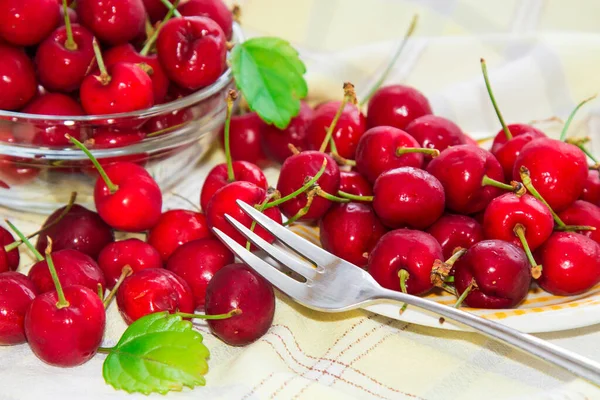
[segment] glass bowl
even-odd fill
[[[76,191],[78,195],[77,203],[93,209],[93,187],[98,174],[84,153],[68,143],[58,146],[46,147],[33,144],[37,135],[48,134],[62,138],[66,133],[85,142],[93,154],[103,166],[119,161],[134,162],[145,167],[154,178],[163,191],[167,191],[190,172],[204,156],[217,138],[226,117],[226,93],[235,87],[231,71],[227,69],[212,85],[173,101],[135,112],[97,116],[66,117],[20,113],[0,110],[0,206],[31,212],[47,214],[67,203],[71,192]],[[99,141],[94,138],[105,137],[116,133],[125,141],[117,148],[114,141]],[[233,41],[238,43],[244,41],[240,25],[233,24]]]

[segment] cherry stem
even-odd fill
[[[529,170],[525,166],[521,166],[519,172],[520,170],[520,176],[523,183],[526,188],[534,197],[545,205],[549,210],[560,230],[561,229],[566,227],[566,225],[554,211],[546,201],[534,187],[531,179]]]
[[[491,136],[490,136],[482,138],[475,140],[477,144],[482,144],[494,139],[495,137],[495,135]]]
[[[64,15],[65,26],[67,35],[67,39],[65,43],[65,48],[71,51],[74,51],[78,49],[77,43],[74,41],[71,23],[68,11],[69,9],[67,2],[67,0],[63,0],[62,3]]]
[[[110,82],[111,78],[108,73],[104,62],[100,47],[96,39],[94,37],[93,42],[93,48],[97,63],[98,63],[98,67],[100,71],[100,81],[103,85],[107,85]]]
[[[187,198],[180,194],[173,192],[172,195],[181,199],[187,203],[198,212],[201,212],[201,210],[197,205]]]
[[[344,198],[357,201],[372,202],[374,198],[374,196],[362,196],[356,195],[342,191],[341,190],[336,194],[342,198]]]
[[[172,3],[169,2],[171,1],[165,0],[161,0],[161,1],[170,11],[174,9],[173,13],[175,16],[179,18],[183,16],[182,15],[179,11],[175,9]]]
[[[504,190],[517,192],[523,187],[517,183],[513,185],[504,183],[493,179],[488,177],[487,175],[484,175],[481,185],[484,186],[491,186],[499,188]]]
[[[161,28],[171,19],[175,12],[177,7],[179,4],[180,0],[176,0],[169,8],[168,12],[161,22],[159,26],[155,29],[151,36],[148,38],[139,54],[146,57],[150,50],[153,46],[157,39]]]
[[[455,279],[455,277],[453,276],[450,276],[446,277],[444,281],[447,283],[454,283]]]
[[[467,297],[470,293],[470,292],[476,288],[477,288],[477,285],[474,279],[472,279],[470,284],[460,296],[454,306],[456,308],[460,308],[462,304]]]
[[[9,220],[5,220],[6,223],[17,235],[26,245],[34,255],[38,261],[43,261],[44,257],[38,252],[28,239],[24,236],[22,232],[12,224]]]
[[[332,195],[324,191],[319,187],[316,192],[317,195],[328,200],[335,202],[343,203],[347,203],[351,201],[350,199],[340,197],[333,195]]]
[[[64,136],[69,140],[82,151],[83,151],[93,164],[104,181],[109,190],[112,195],[119,189],[118,186],[113,183],[108,176],[103,168],[98,161],[85,146],[81,142],[67,134]]]
[[[516,224],[513,230],[514,233],[519,239],[531,265],[531,271],[533,279],[537,279],[541,276],[542,266],[537,264],[533,256],[525,236],[526,228],[521,224]]]
[[[188,318],[208,320],[221,320],[230,318],[242,314],[242,309],[236,308],[225,314],[207,315],[201,314],[185,313],[177,312],[173,315],[179,316],[183,318]]]
[[[402,41],[396,50],[392,58],[383,73],[376,82],[371,88],[366,96],[361,100],[360,104],[361,108],[365,103],[366,104],[375,93],[382,85],[384,83],[396,62],[406,46],[408,40],[413,34],[416,28],[418,21],[418,14],[415,14],[412,18],[409,27],[406,32]]]
[[[52,250],[52,240],[48,235],[47,238],[48,244],[45,250],[47,265],[56,289],[58,297],[58,301],[55,306],[59,309],[67,307],[71,304],[66,300],[63,289],[61,284],[54,264],[52,258],[51,254]]]
[[[567,119],[564,125],[561,133],[560,138],[561,141],[565,141],[568,129],[575,115],[581,107],[592,100],[596,98],[597,94],[584,100],[577,105],[571,113]]]
[[[401,156],[406,154],[415,153],[419,153],[429,155],[433,158],[437,157],[440,154],[439,150],[435,149],[427,148],[420,148],[402,147],[398,147],[395,152],[396,156]]]
[[[229,182],[233,182],[235,178],[233,167],[233,162],[231,154],[230,139],[230,127],[234,102],[237,97],[237,92],[234,90],[229,90],[226,100],[227,106],[227,111],[224,129],[224,147],[226,159],[228,179]]]
[[[101,301],[104,297],[104,290],[101,283],[98,283],[97,286],[97,294]]]
[[[595,156],[587,149],[583,143],[579,144],[577,144],[577,148],[578,147],[596,164],[600,163],[599,162]]]
[[[155,31],[155,29],[150,20],[148,17],[146,17],[145,22],[145,33],[147,40],[152,36]]]
[[[263,201],[258,207],[257,209],[262,213],[269,202],[274,198],[280,199],[280,195],[279,191],[273,189],[267,195]],[[253,220],[250,227],[250,231],[253,232],[256,226],[257,222]],[[251,244],[250,240],[247,240],[246,244],[246,248],[249,252],[251,249]]]
[[[182,123],[175,125],[170,126],[160,130],[152,132],[146,135],[147,138],[158,136],[163,134],[180,128],[185,126],[189,124],[194,121],[187,121]]]
[[[451,257],[447,260],[445,262],[446,265],[453,266],[455,262],[467,252],[467,248],[457,247],[454,251]],[[454,281],[454,277],[448,277],[453,279],[451,280],[446,279],[445,281],[448,282],[452,282]]]
[[[334,131],[338,121],[345,108],[346,104],[349,102],[353,104],[357,104],[356,95],[354,89],[354,85],[346,81],[343,86],[344,96],[341,103],[339,108],[336,113],[328,129],[325,137],[319,149],[320,152],[325,152],[327,146],[333,138],[333,131]]]
[[[439,287],[446,290],[447,283],[454,282],[454,277],[449,275],[455,262],[462,256],[466,253],[467,249],[461,247],[457,247],[454,251],[452,255],[448,260],[444,261],[436,259],[433,264],[430,275],[431,283],[435,286]]]
[[[493,106],[506,137],[508,141],[513,138],[513,136],[505,122],[498,106],[490,84],[487,70],[487,66],[485,61],[482,57],[480,61],[481,63],[481,68],[483,75],[487,91]]]
[[[129,265],[125,265],[122,269],[122,271],[115,285],[103,301],[104,307],[106,310],[110,305],[119,288],[122,284],[125,279],[134,273],[132,269]]]
[[[356,166],[356,161],[354,160],[347,159],[338,154],[337,147],[333,138],[332,136],[330,139],[331,155],[334,160],[339,164],[342,165],[347,165],[352,167]]]
[[[409,279],[410,275],[408,271],[404,269],[400,269],[398,273],[398,276],[400,280],[400,287],[402,292],[406,294],[407,294],[406,281]],[[409,304],[405,303],[404,303],[400,310],[400,314],[401,314],[405,311]]]
[[[591,226],[573,225],[566,225],[563,227],[556,227],[555,230],[560,231],[565,231],[569,232],[578,231],[597,231],[596,227]]]
[[[284,226],[288,226],[294,223],[299,219],[308,213],[313,202],[316,194],[316,189],[313,189],[307,193],[307,201],[304,207],[300,209],[297,213],[286,221],[284,222]]]
[[[110,348],[103,347],[99,347],[97,350],[98,353],[109,354],[114,350],[114,347],[108,347]]]

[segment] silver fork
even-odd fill
[[[229,215],[225,215],[226,219],[243,235],[258,248],[262,250],[279,263],[303,277],[302,282],[289,276],[249,251],[218,229],[213,229],[216,235],[243,261],[279,289],[297,302],[306,307],[324,312],[341,312],[361,307],[369,303],[387,300],[400,302],[415,306],[468,326],[482,333],[563,368],[580,377],[600,386],[600,363],[564,349],[541,339],[464,311],[415,296],[382,288],[366,271],[327,252],[270,219],[250,205],[238,200],[238,205],[263,228],[296,253],[314,264],[313,266],[290,253],[268,243]]]

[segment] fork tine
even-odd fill
[[[318,273],[314,267],[308,265],[289,253],[281,250],[270,244],[228,214],[224,217],[244,236],[257,247],[264,251],[276,260],[285,266],[306,278],[313,279]]]
[[[212,228],[213,231],[226,246],[246,264],[280,290],[290,296],[296,298],[301,295],[305,285],[286,275],[271,265],[262,260],[239,244],[223,232],[216,228]]]
[[[340,259],[325,251],[319,247],[304,239],[271,219],[260,212],[250,205],[238,199],[237,203],[242,209],[242,210],[258,223],[263,228],[269,232],[280,241],[288,247],[304,257],[312,261],[318,266],[322,267],[328,264],[334,263]]]

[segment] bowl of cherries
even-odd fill
[[[0,56],[3,61],[0,67],[0,86],[2,94],[0,107],[0,205],[29,211],[48,212],[65,203],[70,192],[77,190],[81,204],[92,204],[93,183],[97,173],[84,151],[74,146],[71,137],[82,143],[102,165],[108,166],[118,161],[132,162],[144,167],[165,191],[198,163],[209,148],[224,122],[226,109],[225,94],[235,83],[227,61],[228,53],[232,46],[243,41],[241,29],[233,20],[233,13],[220,1],[188,1],[181,5],[162,1],[120,0],[110,2],[38,0],[11,0],[0,3]]]

